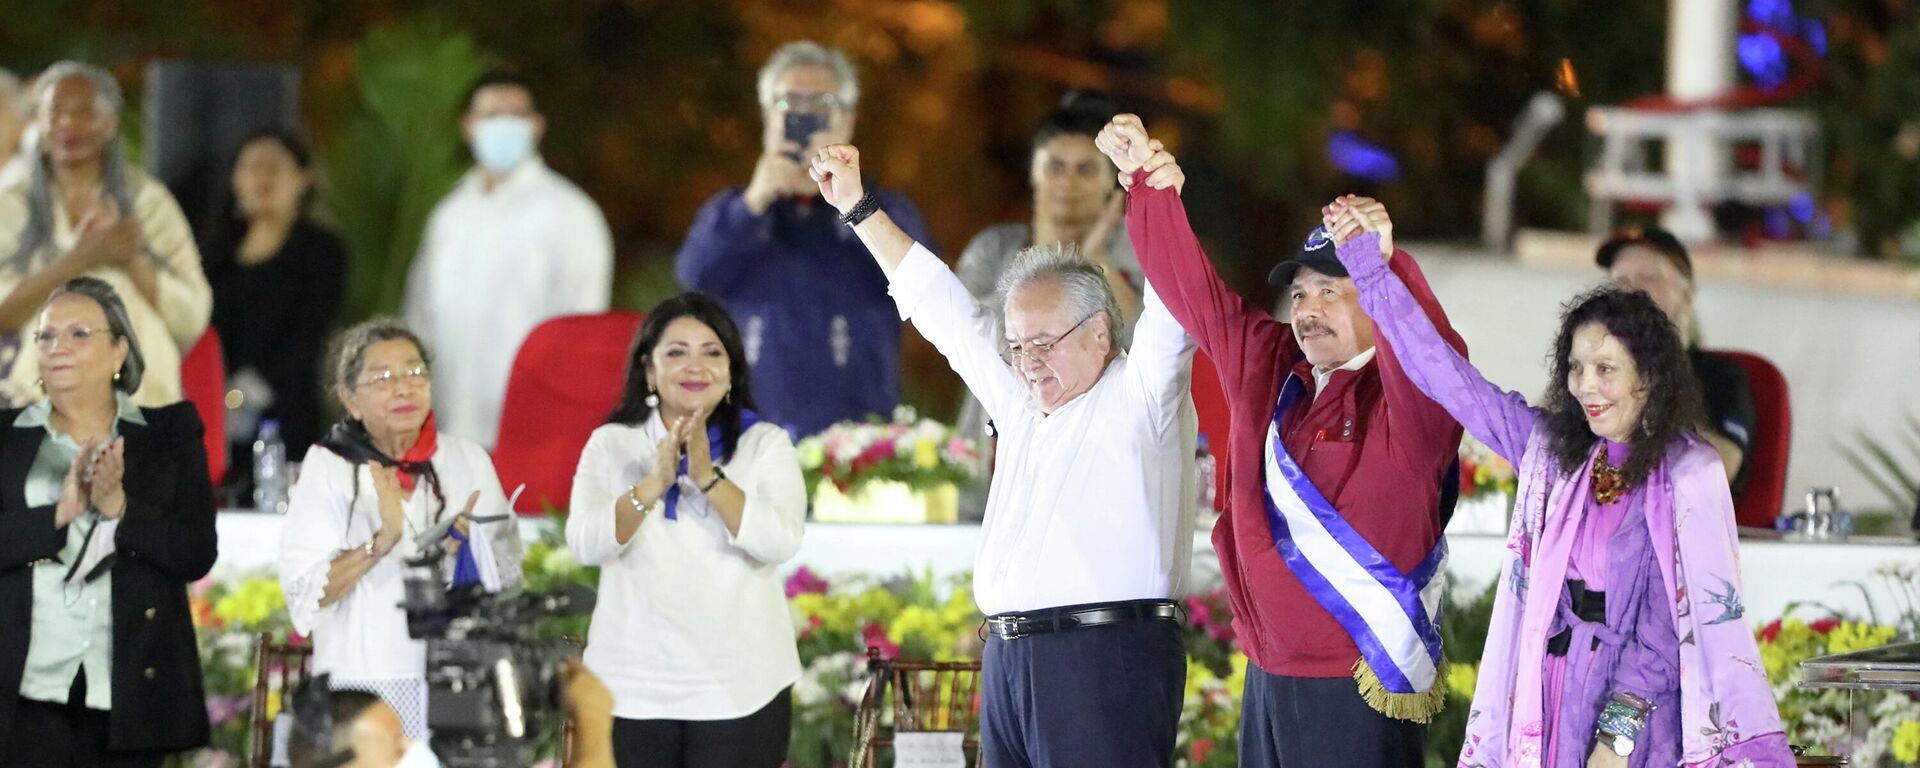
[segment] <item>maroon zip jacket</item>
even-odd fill
[[[1147,188],[1137,173],[1127,212],[1127,228],[1151,288],[1215,363],[1230,411],[1227,513],[1212,535],[1232,601],[1235,633],[1251,662],[1273,675],[1322,678],[1350,676],[1360,653],[1346,632],[1307,592],[1276,551],[1265,510],[1263,442],[1287,374],[1301,375],[1310,394],[1314,389],[1312,372],[1289,327],[1233,292],[1218,276],[1195,238],[1177,192]],[[1389,343],[1376,331],[1376,356],[1358,371],[1336,371],[1308,408],[1296,406],[1282,423],[1282,439],[1289,453],[1355,530],[1403,571],[1410,571],[1426,557],[1442,533],[1438,510],[1441,479],[1458,451],[1462,428],[1409,380]],[[1423,306],[1447,341],[1464,354],[1466,345],[1452,329],[1412,257],[1397,251],[1389,265]]]

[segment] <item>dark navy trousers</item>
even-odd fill
[[[986,765],[996,768],[1166,767],[1172,764],[1178,720],[1184,697],[1186,661],[1178,623],[1164,620],[1146,620],[1005,639],[989,636],[983,657],[981,740]]]
[[[1361,696],[1353,678],[1307,678],[1272,675],[1250,664],[1245,679],[1239,737],[1239,765],[1247,768],[1423,768],[1426,727],[1417,723],[1391,718],[1371,708]]]

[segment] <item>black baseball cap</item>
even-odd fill
[[[1291,259],[1281,262],[1272,269],[1268,278],[1269,284],[1284,287],[1290,284],[1296,272],[1302,267],[1310,268],[1320,273],[1336,277],[1346,277],[1350,274],[1337,257],[1335,245],[1329,232],[1323,227],[1317,227],[1310,233],[1298,252]]]
[[[1654,227],[1630,227],[1616,231],[1596,252],[1595,263],[1603,269],[1610,269],[1619,254],[1628,247],[1639,246],[1648,248],[1668,258],[1688,280],[1694,279],[1694,270],[1687,250],[1678,238],[1666,230]]]

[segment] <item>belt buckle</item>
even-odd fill
[[[1022,616],[1009,618],[989,620],[1000,626],[1008,628],[1005,633],[995,632],[1004,640],[1014,640],[1031,635],[1021,631],[1020,627],[1022,622],[1027,619]]]

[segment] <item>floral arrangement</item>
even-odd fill
[[[1517,476],[1513,465],[1472,435],[1468,434],[1463,437],[1458,454],[1460,462],[1460,498],[1465,499],[1476,499],[1494,493],[1504,493],[1510,499],[1517,490]]]
[[[866,648],[878,648],[883,657],[943,661],[978,659],[981,644],[976,632],[983,618],[975,607],[966,576],[942,581],[927,573],[882,580],[867,576],[844,577],[830,582],[802,566],[786,582],[803,671],[793,688],[794,712],[789,757],[794,768],[827,768],[844,763],[852,747],[856,710],[868,687]]]
[[[936,578],[931,571],[888,578],[845,574],[829,580],[802,566],[785,583],[803,671],[795,686],[790,764],[796,768],[833,768],[844,765],[852,745],[855,711],[868,686],[866,648],[878,648],[883,657],[951,661],[979,658],[981,616],[974,605],[967,576]],[[1801,690],[1799,663],[1810,657],[1867,649],[1912,636],[1920,615],[1911,599],[1920,589],[1920,567],[1901,565],[1882,569],[1902,603],[1884,624],[1876,613],[1865,620],[1835,614],[1809,622],[1789,615],[1764,626],[1755,635],[1792,743],[1814,745],[1816,751],[1851,752],[1854,766],[1920,766],[1920,700],[1898,693]],[[246,573],[194,583],[190,593],[205,674],[208,711],[214,727],[212,745],[175,765],[179,768],[237,768],[246,752],[256,638],[263,632],[294,638],[279,584],[270,573]],[[1241,698],[1248,662],[1237,643],[1228,596],[1216,577],[1201,581],[1216,585],[1186,598],[1183,640],[1190,661],[1177,742],[1176,764],[1188,768],[1235,765]],[[1448,653],[1448,706],[1429,727],[1428,765],[1451,766],[1458,751],[1494,594],[1492,586],[1480,591],[1453,590],[1442,632]],[[575,584],[596,585],[597,571],[573,561],[558,526],[530,544],[524,562],[527,588],[542,591]],[[542,630],[551,637],[584,637],[589,617],[570,617]],[[279,711],[278,693],[269,696],[268,716]],[[1866,717],[1849,722],[1849,706]]]
[[[1909,695],[1895,692],[1802,689],[1800,663],[1808,658],[1870,649],[1894,641],[1899,633],[1894,627],[1830,617],[1810,622],[1790,617],[1774,620],[1755,633],[1762,661],[1773,687],[1790,743],[1811,746],[1814,754],[1850,753],[1853,766],[1903,766],[1920,762],[1920,704]],[[1856,729],[1849,728],[1851,710],[1870,714],[1871,723],[1854,723]]]
[[[979,452],[975,441],[959,436],[954,428],[930,419],[920,418],[910,406],[896,408],[890,421],[840,422],[816,435],[801,440],[796,447],[804,471],[810,477],[809,487],[822,478],[844,493],[853,493],[867,483],[879,480],[901,482],[916,490],[966,483],[973,477]]]
[[[259,572],[232,576],[222,580],[210,576],[190,585],[189,594],[203,673],[207,709],[212,729],[210,745],[193,755],[189,764],[197,768],[237,768],[243,764],[249,740],[250,711],[256,676],[255,657],[259,635],[264,631],[288,638],[296,638],[277,579],[270,573]],[[271,691],[267,703],[269,719],[280,710],[280,691]]]

